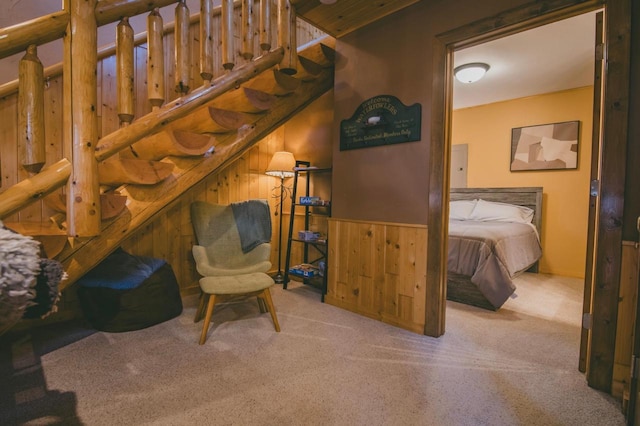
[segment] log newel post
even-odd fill
[[[124,17],[117,26],[116,41],[117,95],[118,110],[118,115],[120,122],[120,126],[125,126],[131,123],[135,115],[134,98],[134,32],[127,17]]]
[[[254,45],[253,10],[253,0],[242,0],[242,7],[241,11],[242,17],[242,51],[241,53],[244,59],[249,60],[254,57]]]
[[[233,15],[234,11],[233,0],[222,0],[221,16],[222,26],[221,30],[222,48],[222,56],[223,68],[226,70],[232,70],[235,65],[234,38],[233,31]]]
[[[204,81],[204,84],[208,84],[213,79],[214,43],[213,20],[212,10],[213,8],[213,0],[201,0],[200,19],[200,74]]]
[[[95,15],[97,0],[66,0],[70,7],[70,27],[65,36],[65,86],[69,86],[65,97],[69,102],[69,108],[65,108],[69,115],[65,119],[65,124],[69,127],[72,158],[72,170],[67,192],[67,218],[69,235],[75,237],[90,237],[98,235],[101,230],[101,212],[97,161],[95,155],[97,140],[97,25]]]
[[[165,90],[164,83],[165,79],[164,72],[163,24],[163,20],[157,8],[148,14],[147,25],[147,40],[148,44],[147,59],[147,82],[148,98],[153,110],[159,108],[164,102]]]
[[[260,0],[260,10],[259,33],[259,37],[260,49],[263,51],[269,51],[272,45],[271,38],[271,0]]]
[[[284,49],[284,57],[279,66],[280,71],[286,74],[292,75],[297,72],[297,55],[296,32],[296,16],[292,6],[290,0],[278,0],[278,45]]]
[[[190,57],[189,35],[190,29],[190,12],[184,1],[180,0],[175,8],[175,91],[181,94],[185,94],[189,92],[189,74],[191,62]]]
[[[21,162],[24,169],[30,173],[39,173],[46,161],[46,152],[44,118],[44,76],[43,67],[37,55],[37,45],[30,45],[19,64],[18,109],[18,131],[19,137],[18,142]]]

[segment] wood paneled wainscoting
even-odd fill
[[[427,226],[419,225],[346,220],[331,218],[329,222],[328,286],[325,301],[330,304],[387,323],[418,333],[423,334],[425,322],[427,242]]]

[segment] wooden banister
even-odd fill
[[[69,19],[69,14],[64,10],[37,18],[18,24],[0,29],[0,59],[26,50],[29,45],[39,45],[53,41],[62,38],[66,30]]]
[[[42,198],[57,189],[65,185],[71,173],[71,164],[67,159],[63,159],[41,170],[41,172],[28,179],[19,182],[0,194],[0,219],[4,218],[18,211],[24,207]]]
[[[97,25],[101,26],[118,21],[125,17],[130,17],[138,15],[176,3],[179,0],[100,0],[95,9],[95,14]]]

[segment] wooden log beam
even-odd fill
[[[71,172],[71,164],[67,159],[63,159],[47,167],[43,168],[41,172],[8,188],[8,189],[0,194],[0,219],[11,215],[19,211],[23,208],[36,201],[41,199],[52,192],[66,184]]]
[[[37,55],[37,45],[29,45],[26,53],[19,63],[19,72],[20,78],[18,102],[18,141],[21,164],[30,173],[38,173],[46,162],[46,152],[44,118],[44,86],[43,67]]]
[[[121,125],[128,124],[132,122],[135,115],[134,96],[134,78],[135,74],[134,61],[134,36],[132,27],[130,26],[128,18],[125,17],[117,26],[116,43],[117,101],[118,115]]]
[[[100,233],[100,194],[95,149],[98,140],[97,119],[97,31],[95,16],[96,0],[67,0],[69,5],[70,20],[68,30],[65,37],[65,100],[69,100],[69,108],[65,107],[65,127],[71,132],[70,137],[72,153],[72,175],[68,185],[67,210],[68,231],[70,236],[81,237],[95,236]]]
[[[175,91],[181,94],[185,94],[189,92],[190,69],[191,63],[189,42],[191,41],[189,35],[190,29],[189,10],[184,1],[180,0],[175,9],[175,31],[174,35],[175,39],[174,53],[175,65]]]
[[[176,3],[178,0],[100,0],[95,9],[95,16],[98,27],[118,21],[125,17],[130,17],[149,12],[155,9],[164,7]]]
[[[137,120],[127,127],[118,130],[102,138],[96,150],[96,160],[102,161],[139,140],[163,129],[171,122],[183,117],[228,91],[238,86],[280,62],[284,50],[278,48],[249,63],[245,64],[234,72],[220,77],[208,85],[200,87],[183,97],[173,101]]]
[[[200,8],[200,26],[199,30],[200,38],[200,74],[205,84],[209,83],[212,79],[214,74],[214,70],[213,66],[214,60],[214,53],[213,12],[213,0],[201,0]]]
[[[11,26],[0,29],[0,57],[3,58],[26,50],[29,45],[41,45],[61,38],[65,33],[69,20],[69,14],[63,10],[54,13]]]

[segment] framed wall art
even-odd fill
[[[513,128],[511,134],[511,158],[510,171],[554,170],[577,169],[578,160],[580,121],[568,121],[556,123]]]

